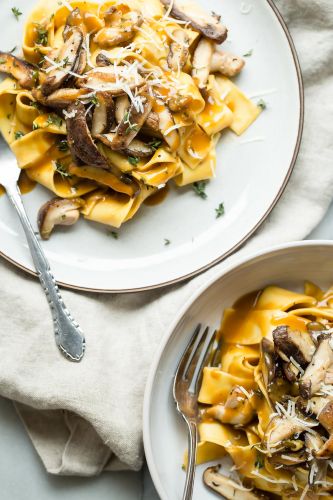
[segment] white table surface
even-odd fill
[[[20,421],[10,401],[0,398],[0,500],[7,500],[93,500],[158,500],[158,496],[155,491],[146,468],[140,473],[127,472],[119,473],[106,473],[96,478],[60,477],[51,476],[46,473],[26,434]],[[333,203],[326,216],[319,226],[309,235],[308,239],[333,239]]]

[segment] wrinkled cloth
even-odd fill
[[[333,6],[332,0],[276,0],[277,4],[289,26],[297,48],[304,76],[306,104],[304,137],[299,157],[291,179],[279,203],[259,231],[238,253],[219,265],[189,282],[160,290],[128,295],[109,295],[82,293],[63,290],[64,300],[85,331],[89,348],[81,364],[73,364],[56,355],[50,314],[39,283],[4,261],[0,262],[0,309],[1,323],[0,346],[0,394],[13,400],[36,449],[48,471],[54,474],[94,475],[104,470],[130,469],[139,470],[143,461],[142,432],[142,404],[146,378],[155,351],[176,313],[196,289],[233,260],[246,253],[277,243],[302,239],[318,224],[329,206],[333,192],[333,48],[332,40]]]

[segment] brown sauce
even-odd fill
[[[18,183],[20,190],[21,194],[26,194],[32,191],[36,185],[36,182],[32,180],[29,178],[24,170],[22,170],[20,174],[19,180]],[[5,193],[5,192],[4,188],[0,185],[0,196]]]
[[[144,202],[145,205],[150,206],[154,206],[159,204],[163,202],[167,196],[169,192],[170,188],[167,184],[165,187],[159,190],[154,194],[147,198]]]

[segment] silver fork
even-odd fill
[[[179,363],[175,376],[173,386],[173,395],[177,409],[184,419],[188,428],[188,464],[184,490],[182,500],[189,500],[192,498],[195,472],[196,451],[198,438],[197,424],[198,426],[198,415],[199,417],[197,399],[204,366],[207,365],[212,352],[212,347],[215,339],[216,331],[212,331],[209,327],[203,327],[199,324],[196,328],[192,337]]]
[[[78,362],[82,359],[85,349],[85,340],[82,332],[79,326],[70,314],[63,301],[54,277],[51,272],[49,264],[29,220],[23,204],[20,191],[17,183],[21,170],[17,165],[15,157],[9,148],[0,137],[0,155],[1,159],[0,170],[0,184],[4,187],[9,198],[16,210],[22,224],[38,276],[47,298],[52,314],[54,325],[54,330],[56,343],[62,354],[70,360]]]

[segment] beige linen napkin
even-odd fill
[[[37,282],[1,260],[0,265],[0,394],[17,402],[17,407],[29,434],[47,470],[55,474],[95,475],[104,469],[111,470],[125,468],[137,470],[141,467],[143,458],[141,431],[142,402],[145,382],[154,352],[178,309],[198,287],[225,265],[224,263],[187,283],[162,290],[124,296],[118,295],[96,295],[63,291],[64,299],[86,333],[88,348],[84,360],[79,364],[69,363],[57,353],[54,342],[51,319],[45,299]],[[333,192],[333,46],[332,41],[333,5],[331,0],[278,0],[277,4],[288,22],[296,43],[304,73],[306,96],[306,114],[304,140],[295,171],[283,197],[266,223],[239,254],[280,242],[304,238],[319,222],[330,203]]]

